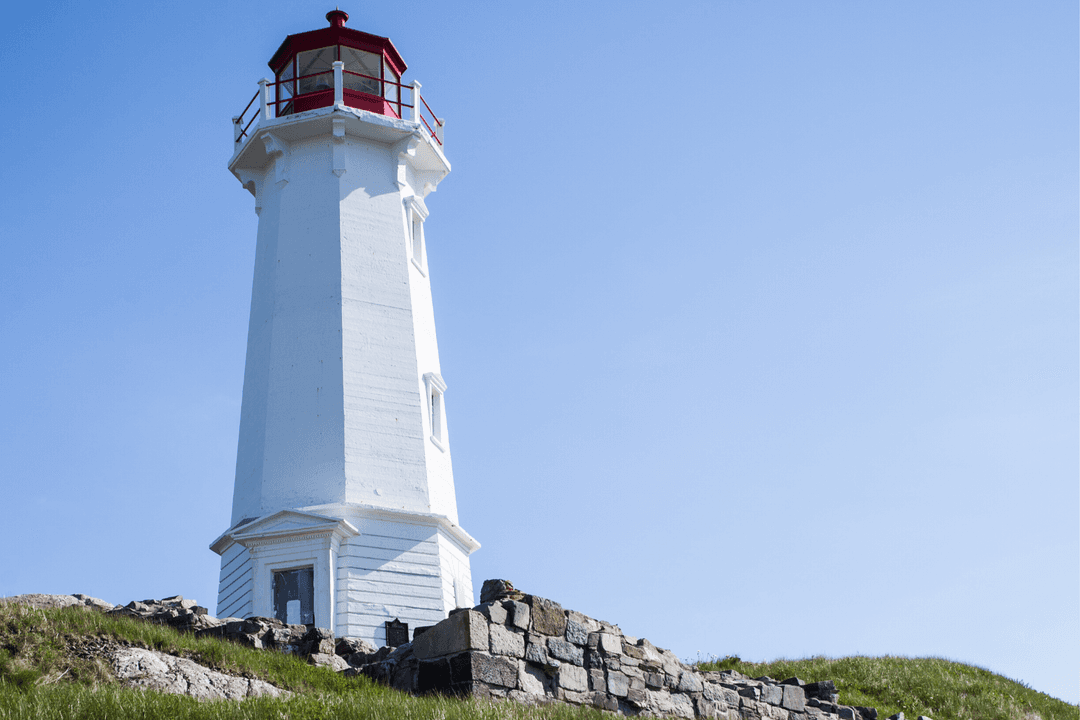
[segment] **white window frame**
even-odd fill
[[[424,225],[429,213],[422,199],[415,196],[410,196],[405,199],[406,214],[406,237],[408,258],[422,275],[426,277],[426,252],[424,232]]]
[[[334,570],[331,557],[331,538],[315,540],[318,545],[325,543],[325,547],[311,547],[312,541],[296,540],[275,543],[272,539],[253,553],[256,587],[253,596],[254,615],[269,617],[274,617],[273,604],[273,576],[275,572],[313,567],[313,606],[315,625],[333,630],[335,625],[334,580],[333,576]],[[270,557],[263,557],[268,551],[275,554]]]
[[[448,444],[446,426],[446,419],[444,395],[447,387],[441,376],[437,373],[426,373],[423,377],[425,383],[426,397],[425,403],[426,411],[426,416],[430,431],[429,438],[441,451],[446,452]]]

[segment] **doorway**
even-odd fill
[[[315,620],[314,616],[313,567],[308,567],[290,570],[273,572],[272,589],[274,617],[288,624],[298,624],[314,626]]]

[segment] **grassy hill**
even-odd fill
[[[805,682],[831,680],[836,684],[842,704],[877,708],[882,720],[900,711],[912,720],[921,714],[939,720],[950,718],[980,720],[1077,720],[1080,716],[1080,707],[1069,704],[985,669],[939,658],[886,657],[815,658],[747,664],[735,656],[697,664],[701,670],[734,670],[753,677],[767,676],[780,680],[795,676]]]
[[[324,718],[347,720],[435,718],[442,720],[523,720],[528,717],[556,720],[597,720],[604,716],[597,710],[558,706],[530,708],[512,703],[496,703],[435,697],[417,698],[383,687],[363,678],[346,678],[328,669],[314,667],[289,655],[246,648],[230,642],[208,638],[198,639],[170,628],[124,617],[113,617],[76,607],[42,610],[19,605],[0,605],[0,720],[35,718],[54,720],[73,718],[121,720],[226,720],[242,719],[318,720]],[[222,672],[266,681],[296,694],[286,699],[259,698],[236,702],[222,701],[201,702],[188,697],[130,690],[118,686],[103,653],[118,644],[145,647],[188,658]]]
[[[560,706],[532,708],[521,705],[435,697],[415,698],[374,684],[362,678],[348,678],[279,653],[254,650],[211,638],[198,639],[165,627],[121,617],[111,617],[79,608],[40,610],[17,605],[0,605],[0,720],[28,718],[197,719],[271,718],[284,720],[371,719],[514,720],[528,718],[578,720],[604,717],[598,710]],[[909,715],[928,714],[936,720],[951,718],[1030,720],[1078,720],[1080,709],[983,670],[946,661],[879,658],[818,659],[762,665],[742,664],[730,658],[720,664],[751,675],[835,680],[845,704],[873,705],[882,710],[882,718],[901,708]],[[190,698],[123,689],[114,680],[104,653],[119,644],[146,647],[189,658],[214,669],[246,677],[262,679],[295,693],[288,699],[201,702]],[[987,696],[992,702],[974,701]]]

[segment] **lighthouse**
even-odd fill
[[[338,636],[362,638],[377,645],[401,640],[402,628],[436,624],[453,609],[474,604],[469,557],[480,546],[458,523],[446,397],[448,388],[439,363],[427,252],[428,196],[451,169],[444,150],[444,123],[431,112],[418,83],[402,84],[405,62],[390,40],[346,27],[349,15],[337,9],[325,15],[330,26],[286,37],[268,64],[273,72],[233,123],[234,150],[227,167],[254,198],[258,229],[234,489],[230,526],[210,546],[221,558],[217,612],[219,617],[265,616],[330,629]]]

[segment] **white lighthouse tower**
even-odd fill
[[[210,547],[221,556],[218,616],[272,616],[383,644],[386,624],[434,625],[454,608],[474,604],[469,557],[480,545],[458,525],[443,377],[440,370],[425,241],[426,198],[451,169],[443,150],[442,126],[420,96],[420,83],[400,84],[406,65],[390,40],[345,27],[348,14],[338,10],[326,14],[331,27],[288,36],[269,62],[275,79],[260,81],[260,91],[234,123],[235,149],[228,168],[254,196],[259,221],[231,525]]]

